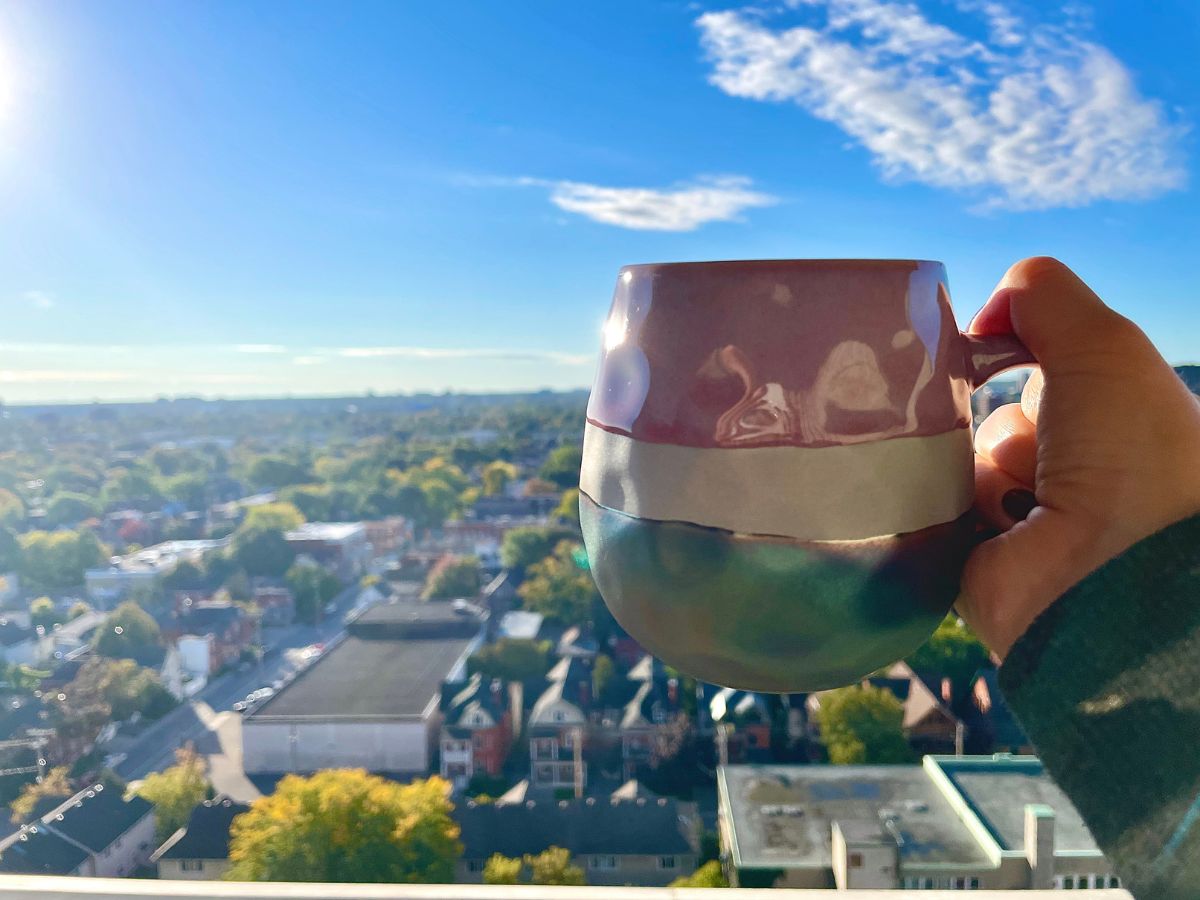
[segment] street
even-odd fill
[[[226,717],[239,715],[227,711],[251,691],[272,683],[295,669],[286,652],[318,643],[328,644],[343,631],[343,616],[350,608],[360,589],[356,584],[341,591],[333,600],[336,610],[316,626],[301,624],[263,629],[264,657],[248,671],[233,671],[216,678],[194,696],[150,726],[125,751],[125,758],[114,768],[120,776],[130,782],[171,765],[177,748],[191,741],[201,755],[209,756],[222,753],[217,731]]]

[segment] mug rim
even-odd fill
[[[880,267],[933,265],[945,267],[945,262],[929,259],[876,258],[753,258],[746,259],[706,260],[638,263],[621,266],[619,272],[656,269],[684,270],[689,269],[728,269],[764,267],[768,266],[801,269],[822,267],[855,268],[876,268]]]

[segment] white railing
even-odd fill
[[[762,890],[733,889],[713,890],[624,887],[565,887],[453,885],[356,885],[301,883],[260,883],[84,878],[0,875],[0,896],[6,900],[145,900],[149,898],[210,898],[214,900],[706,900],[764,900]],[[845,892],[818,890],[773,889],[769,900],[971,900],[1066,900],[1071,896],[1083,900],[1133,900],[1125,890],[1094,890],[1064,894],[1058,891],[883,891],[869,890]]]

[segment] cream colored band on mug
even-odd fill
[[[958,518],[972,506],[974,486],[971,430],[959,429],[932,436],[895,438],[876,442],[829,447],[695,448],[644,442],[586,424],[580,489],[600,505],[643,518],[687,522],[748,534],[775,535],[807,540],[854,540],[915,531]]]

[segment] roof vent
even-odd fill
[[[471,799],[467,803],[467,807],[470,809],[476,808],[478,804],[477,804],[475,800]]]
[[[587,806],[595,806],[595,797],[588,797],[585,802]]]
[[[535,802],[531,800],[527,800],[525,804],[526,808],[531,809],[535,808]]]
[[[636,802],[638,806],[644,806],[645,804],[645,798],[639,797]]]
[[[564,800],[560,800],[558,803],[559,809],[565,809],[568,805],[568,801]]]
[[[665,798],[658,798],[657,803],[659,807],[665,807],[667,802]]]
[[[98,784],[94,786],[94,791],[98,793],[102,791],[104,788],[103,784]]]

